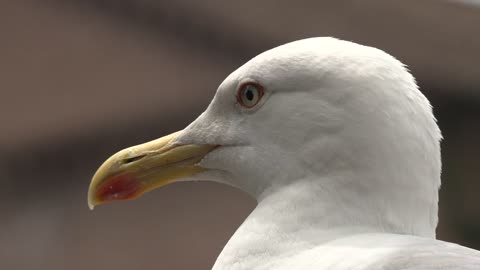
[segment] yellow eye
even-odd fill
[[[241,85],[237,93],[237,100],[240,105],[246,108],[253,108],[260,101],[264,94],[264,90],[262,86],[256,83],[250,82]]]

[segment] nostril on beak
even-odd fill
[[[134,162],[143,158],[147,155],[145,154],[137,156],[127,158],[123,160],[123,164],[128,164]]]

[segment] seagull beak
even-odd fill
[[[134,199],[149,191],[166,185],[174,182],[178,180],[206,170],[197,164],[204,156],[215,148],[215,145],[198,145],[192,144],[184,145],[180,145],[172,143],[175,138],[180,134],[180,131],[150,142],[124,149],[115,154],[109,158],[102,164],[93,177],[88,192],[88,204],[91,210],[97,205],[112,201],[121,200],[129,200]]]

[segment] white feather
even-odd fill
[[[441,167],[440,150],[441,133],[437,125],[429,102],[419,90],[413,78],[402,63],[381,50],[331,38],[314,38],[293,42],[265,52],[254,58],[227,77],[221,85],[207,110],[178,137],[178,143],[218,144],[223,146],[212,152],[201,162],[201,166],[212,169],[197,177],[233,185],[247,192],[257,199],[258,205],[230,240],[218,258],[213,269],[480,269],[480,253],[463,247],[435,240]],[[252,110],[242,109],[236,102],[235,94],[239,85],[250,79],[265,86],[266,94],[258,107]]]

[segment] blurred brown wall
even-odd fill
[[[408,65],[432,103],[445,137],[443,144],[444,172],[438,238],[480,249],[479,179],[476,170],[479,163],[480,71],[477,67],[478,60],[480,9],[451,2],[433,1],[300,1],[293,5],[288,1],[265,1],[252,3],[211,0],[199,2],[185,0],[170,2],[145,0],[131,1],[44,1],[24,0],[0,2],[0,89],[1,93],[0,172],[1,189],[0,250],[0,268],[6,269],[209,269],[226,241],[256,204],[244,194],[231,188],[210,183],[189,183],[177,184],[151,193],[134,202],[108,205],[91,212],[86,207],[86,193],[90,177],[103,159],[120,148],[152,139],[184,127],[206,107],[222,79],[249,58],[266,49],[299,38],[314,36],[334,36],[382,48]]]

